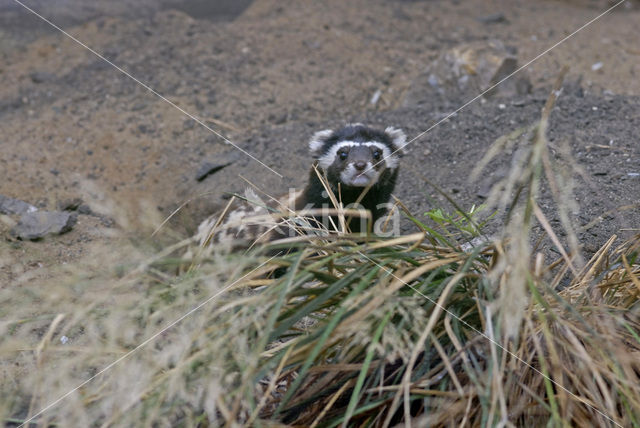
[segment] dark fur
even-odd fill
[[[346,185],[340,178],[340,174],[346,166],[337,161],[324,171],[316,161],[310,171],[308,182],[302,194],[296,202],[295,210],[301,210],[305,208],[334,208],[330,198],[316,172],[315,167],[321,174],[325,175],[333,193],[338,200],[342,202],[343,207],[352,208],[354,203],[360,198],[365,188]],[[361,157],[364,152],[364,160],[372,163],[374,169],[380,172],[378,180],[374,185],[370,187],[359,203],[358,208],[363,208],[371,212],[372,220],[370,227],[387,212],[386,208],[379,205],[388,203],[395,186],[398,175],[398,168],[388,169],[384,161],[380,162],[372,157],[373,151],[359,151]],[[390,154],[395,152],[399,149],[394,143],[393,137],[386,132],[370,128],[360,124],[346,126],[323,138],[322,148],[315,151],[316,157],[320,157],[328,153],[334,145],[344,141],[361,142],[376,142],[381,143],[388,147]],[[364,219],[352,218],[349,223],[350,230],[356,233],[365,232],[367,228]],[[325,218],[315,218],[319,222],[330,227],[331,223]],[[333,217],[333,224],[338,224],[337,218]],[[394,154],[395,158],[401,155]]]
[[[395,186],[398,174],[398,167],[394,170],[384,170],[377,183],[371,187],[359,203],[365,209],[371,212],[372,218],[372,224],[384,215],[387,210],[379,205],[388,202]],[[332,203],[315,169],[311,168],[308,183],[303,192],[296,202],[295,210],[301,210],[306,207],[316,208],[333,207]],[[341,197],[344,208],[357,201],[364,189],[360,187],[345,186],[340,182],[338,174],[327,172],[327,179],[336,198]],[[353,219],[350,223],[350,230],[356,233],[363,232],[359,219]],[[321,218],[316,218],[317,221],[326,225],[331,223]],[[337,218],[333,217],[334,224],[338,224]]]

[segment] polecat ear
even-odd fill
[[[390,138],[395,151],[399,153],[404,154],[405,152],[404,148],[406,144],[406,136],[404,132],[400,129],[392,127],[386,127],[385,132]]]
[[[316,132],[312,137],[309,143],[310,154],[313,158],[318,159],[323,153],[323,148],[326,141],[333,133],[333,131],[329,129]]]

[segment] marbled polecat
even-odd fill
[[[314,233],[325,234],[340,228],[340,224],[332,198],[326,187],[330,188],[334,200],[341,202],[344,208],[364,209],[371,213],[372,224],[382,218],[387,211],[389,200],[398,176],[398,165],[406,139],[405,134],[399,129],[388,127],[383,131],[359,124],[349,124],[338,130],[324,130],[315,133],[309,143],[310,153],[314,160],[306,187],[302,191],[292,192],[286,198],[265,202],[249,189],[243,201],[228,205],[225,210],[210,217],[200,224],[196,238],[201,246],[229,249],[245,248],[284,237]],[[354,233],[366,232],[367,223],[364,217],[352,217],[348,222],[349,230]]]

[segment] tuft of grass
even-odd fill
[[[492,310],[498,296],[488,275],[502,251],[491,244],[468,252],[429,243],[421,233],[400,238],[360,241],[351,236],[326,244],[300,246],[300,251],[270,259],[263,257],[206,260],[188,274],[175,278],[153,266],[126,274],[119,282],[100,284],[94,280],[56,287],[57,296],[29,289],[16,299],[38,305],[40,317],[17,317],[26,307],[4,311],[0,348],[5,375],[14,370],[23,372],[2,385],[4,421],[23,421],[123,356],[128,356],[37,417],[39,423],[82,423],[109,426],[156,424],[210,425],[389,426],[405,421],[421,424],[496,424],[507,421],[517,425],[615,423],[632,427],[640,410],[638,297],[640,236],[610,253],[605,249],[588,262],[569,287],[556,292],[543,271],[529,273],[527,280],[532,297],[517,341],[502,341],[500,320]],[[140,348],[143,342],[226,287],[226,291]],[[279,266],[288,266],[287,274],[274,280],[265,277]]]

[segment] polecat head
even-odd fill
[[[402,155],[406,139],[404,132],[399,129],[388,127],[383,131],[367,127],[362,124],[357,123],[348,125],[338,130],[323,130],[314,134],[309,144],[311,154],[318,162],[318,166],[327,173],[329,179],[339,180],[343,185],[355,187],[364,187],[376,184],[386,171],[392,172],[398,167],[399,159]]]

